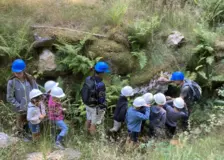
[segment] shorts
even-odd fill
[[[30,121],[29,123],[29,127],[32,133],[39,133],[40,131],[40,125],[38,124],[32,124]]]
[[[90,107],[86,105],[86,110],[87,120],[91,121],[92,124],[101,124],[104,118],[105,112],[105,111],[99,108],[95,107]],[[98,109],[98,114],[97,112]]]

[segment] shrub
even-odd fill
[[[223,0],[199,0],[195,2],[199,5],[199,8],[200,6],[203,10],[203,20],[207,22],[208,23],[210,27],[216,27],[219,23],[223,23],[224,21],[224,5]]]
[[[131,25],[129,26],[128,30],[129,34],[128,38],[132,46],[132,49],[133,51],[141,49],[145,47],[150,39],[152,39],[154,32],[156,32],[159,28],[160,24],[160,20],[158,16],[153,16],[155,17],[150,18],[149,22],[142,19],[138,20]]]
[[[63,43],[63,45],[56,45],[56,46],[58,50],[57,52],[58,56],[57,64],[58,62],[59,66],[58,70],[62,70],[63,71],[68,70],[72,70],[73,73],[81,73],[84,75],[86,75],[98,60],[102,59],[101,58],[97,58],[94,60],[92,60],[85,56],[83,54],[85,43],[87,40],[88,39],[84,39],[77,44],[76,45],[72,45],[67,43]]]

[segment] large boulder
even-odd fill
[[[131,72],[135,69],[136,69],[135,61],[136,61],[134,57],[131,54],[129,50],[126,46],[116,42],[112,40],[104,39],[98,39],[94,41],[93,42],[88,48],[87,51],[87,56],[93,58],[99,57],[103,57],[103,59],[111,64],[113,64],[112,67],[112,71],[113,73],[122,74],[127,74]]]
[[[17,141],[18,143],[18,138],[13,137],[9,136],[6,134],[2,132],[0,132],[0,148],[5,148],[16,143]]]
[[[50,50],[46,49],[45,48],[41,54],[40,53],[38,67],[38,71],[43,73],[47,72],[51,72],[55,70],[57,66],[55,62],[55,56]]]
[[[137,86],[134,90],[135,95],[136,93],[139,94],[144,94],[148,92],[156,93],[159,92],[164,93],[168,90],[168,86],[169,84],[168,80],[171,75],[171,73],[167,72],[161,72],[160,74],[156,75],[152,78],[148,84],[138,87]]]

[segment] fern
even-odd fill
[[[129,34],[128,38],[132,45],[132,49],[141,49],[143,46],[144,48],[155,31],[156,32],[159,28],[160,24],[160,20],[158,16],[153,16],[150,21],[140,20],[136,21],[133,25],[129,26]]]
[[[9,33],[6,33],[2,35],[0,35],[0,56],[8,56],[11,58],[20,57],[21,59],[22,54],[29,52],[31,44],[28,39],[28,25],[29,21],[27,21],[21,28],[14,33],[13,34]],[[29,55],[25,54],[25,58],[29,58],[27,56]]]
[[[90,68],[92,68],[96,61],[100,60],[101,58],[99,57],[94,60],[92,60],[87,57],[83,55],[83,49],[85,45],[86,39],[84,40],[79,42],[78,44],[74,45],[74,46],[69,44],[57,45],[56,46],[58,50],[59,57],[61,57],[62,58],[58,60],[59,66],[62,65],[61,70],[65,70],[68,68],[70,71],[71,69],[73,73],[81,73],[84,75],[86,75],[90,70]]]
[[[131,52],[132,55],[138,59],[140,68],[142,69],[146,66],[147,62],[147,57],[144,51],[142,50],[138,52]]]

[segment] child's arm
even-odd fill
[[[44,116],[46,116],[46,109],[45,104],[42,100],[40,108],[41,110],[41,114]]]
[[[146,106],[146,110],[145,114],[138,112],[137,113],[137,117],[142,120],[148,120],[149,118],[150,111],[148,106],[147,108]]]

